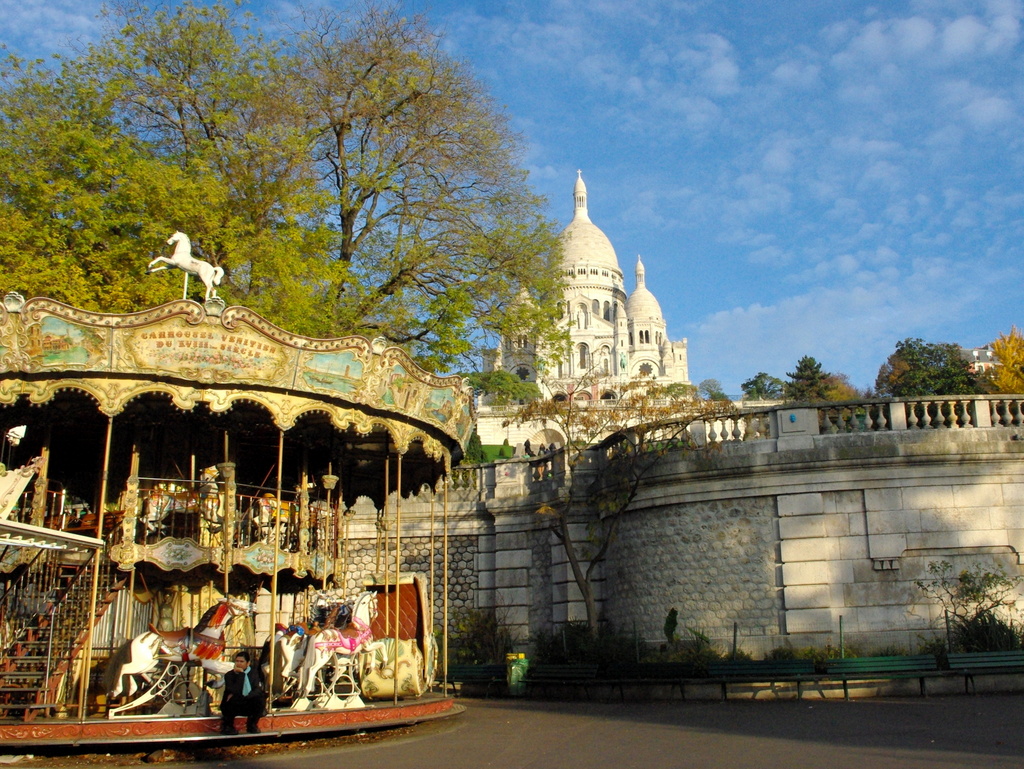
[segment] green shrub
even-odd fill
[[[571,621],[555,628],[553,632],[540,632],[532,640],[532,659],[538,663],[561,664],[597,664],[603,669],[615,664],[635,661],[637,657],[636,640],[634,636],[616,631],[613,627],[602,627],[595,635],[585,621]]]
[[[951,641],[954,650],[960,652],[1016,651],[1021,649],[1021,639],[1019,630],[1011,621],[1003,619],[991,613],[984,613],[953,623],[951,629]]]
[[[513,650],[514,642],[511,631],[499,617],[499,611],[494,609],[465,609],[455,615],[454,627],[450,637],[450,656],[454,662],[463,664],[502,663],[506,662],[506,655]]]

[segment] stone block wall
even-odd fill
[[[1024,573],[1019,557],[1024,548],[1024,442],[1015,441],[1013,430],[990,428],[801,436],[728,445],[712,453],[669,455],[653,472],[628,510],[595,583],[603,621],[655,645],[662,643],[665,616],[672,607],[679,611],[679,633],[693,627],[727,646],[736,627],[741,648],[758,656],[775,646],[838,645],[840,638],[865,650],[894,645],[911,651],[937,631],[941,613],[914,584],[928,577],[928,564],[946,560],[956,568],[1003,566],[1010,575]],[[493,606],[525,650],[530,637],[586,615],[562,548],[537,508],[552,499],[550,484],[531,483],[529,469],[506,462],[488,484],[486,472],[450,498],[450,608]],[[424,520],[429,504],[423,500],[402,507],[410,533],[402,538],[407,554],[403,568],[426,570]],[[373,569],[371,529],[366,528],[356,569]],[[596,513],[582,510],[575,527],[580,538]]]
[[[774,500],[763,497],[668,505],[654,514],[641,510],[628,512],[621,524],[607,567],[606,619],[617,629],[636,633],[650,645],[664,644],[664,620],[672,607],[678,610],[678,636],[685,637],[688,628],[722,640],[730,637],[736,622],[741,636],[778,636],[782,608],[781,591],[777,585],[778,539]]]

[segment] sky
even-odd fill
[[[688,339],[690,380],[718,379],[729,395],[739,395],[741,383],[762,371],[784,379],[805,354],[867,389],[898,341],[911,337],[975,348],[1023,324],[1024,162],[1024,49],[1022,0],[891,0],[878,4],[849,0],[406,0],[407,11],[425,13],[451,55],[468,63],[523,137],[531,185],[548,199],[548,215],[565,226],[571,218],[576,171],[583,170],[591,219],[611,239],[631,291],[637,255],[643,258],[647,285],[660,301],[672,340]],[[98,0],[0,0],[0,41],[19,56],[44,56],[95,40],[100,32]],[[261,0],[247,6],[263,24],[289,19],[295,7],[280,0]]]

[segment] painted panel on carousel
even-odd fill
[[[307,387],[315,391],[346,394],[351,393],[358,389],[363,377],[365,364],[354,348],[335,352],[315,353],[309,356],[302,368],[300,377]]]
[[[37,321],[26,326],[26,353],[31,362],[27,367],[34,370],[45,369],[107,369],[109,365],[106,334],[98,330],[82,326],[61,318],[52,316],[44,316]]]

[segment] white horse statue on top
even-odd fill
[[[167,241],[167,245],[176,245],[173,254],[169,257],[159,256],[152,260],[147,267],[147,274],[173,267],[177,267],[187,273],[198,277],[204,284],[206,288],[206,300],[216,296],[215,286],[220,285],[224,272],[223,268],[209,264],[192,256],[190,239],[183,233],[177,230]]]

